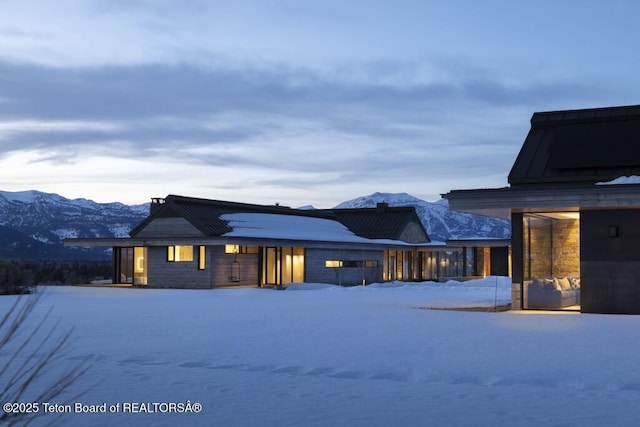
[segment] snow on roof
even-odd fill
[[[391,244],[421,246],[397,240],[379,239],[369,239],[356,235],[340,222],[334,220],[322,218],[290,215],[284,215],[264,213],[232,213],[219,216],[226,221],[233,230],[222,236],[229,237],[262,238],[334,242],[376,244]]]
[[[640,176],[634,176],[622,176],[610,181],[604,182],[599,182],[595,184],[597,185],[608,185],[629,184],[640,184]]]

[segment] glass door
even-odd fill
[[[116,283],[125,284],[133,284],[133,247],[123,247],[119,249],[117,278]]]
[[[280,248],[274,247],[265,247],[263,253],[263,284],[268,285],[277,285],[281,284],[280,277]]]
[[[147,285],[147,247],[122,247],[118,249],[117,263],[115,283],[139,285]]]
[[[147,247],[133,247],[133,285],[147,285]]]
[[[262,275],[262,283],[265,285],[285,285],[294,282],[302,282],[305,280],[304,259],[304,248],[288,247],[264,247],[262,254],[262,264],[263,268]]]

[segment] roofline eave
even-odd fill
[[[383,249],[391,249],[408,250],[412,248],[434,248],[446,246],[444,242],[415,243],[392,241],[385,242],[373,240],[369,242],[353,242],[322,240],[305,240],[262,238],[251,237],[215,236],[203,237],[175,237],[153,238],[75,238],[63,240],[64,246],[73,247],[123,247],[140,246],[155,247],[179,245],[208,246],[219,246],[229,244],[235,244],[265,246],[301,246],[307,248],[315,248],[338,247],[348,249],[378,250]]]
[[[539,210],[563,210],[578,211],[582,209],[621,208],[640,208],[640,184],[621,184],[619,185],[597,185],[581,188],[559,188],[555,187],[537,188],[517,188],[509,187],[493,189],[465,190],[454,190],[441,196],[449,201],[449,207],[453,210],[509,219],[511,212],[525,212]]]

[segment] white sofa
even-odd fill
[[[540,279],[535,279],[525,282],[525,289],[527,293],[527,308],[552,309],[557,309],[580,304],[580,279],[573,277],[560,277],[562,278]]]

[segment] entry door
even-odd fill
[[[116,277],[114,279],[114,283],[128,284],[143,285],[147,285],[147,248],[143,247],[121,247],[118,252]]]
[[[263,254],[263,283],[267,285],[281,285],[280,262],[280,247],[265,247]]]
[[[133,285],[147,285],[147,247],[133,247],[133,278],[134,276]]]
[[[263,267],[262,276],[263,278],[262,283],[266,285],[286,285],[293,282],[303,282],[305,279],[305,250],[301,247],[264,247],[262,262]]]
[[[117,276],[114,281],[115,283],[128,284],[133,284],[134,270],[133,266],[134,260],[134,247],[123,247],[119,249]]]

